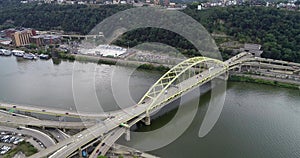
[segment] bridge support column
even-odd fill
[[[81,147],[78,148],[78,153],[80,158],[83,158],[82,151]]]
[[[149,126],[151,123],[151,121],[150,116],[146,116],[144,120],[145,120],[145,125]]]
[[[239,65],[238,70],[239,74],[241,71],[242,67],[243,66]]]
[[[126,141],[130,141],[130,129],[128,129],[130,128],[126,129],[125,135],[125,139]]]
[[[228,80],[229,76],[229,71],[226,71],[225,74],[224,79],[227,80]]]

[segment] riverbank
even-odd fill
[[[112,58],[102,57],[92,56],[82,55],[76,54],[78,55],[73,55],[75,56],[75,60],[81,62],[91,62],[99,64],[114,65],[132,67],[137,67],[138,69],[149,70],[159,71],[166,72],[172,67],[174,66],[172,65],[165,65],[153,63],[136,61],[129,60],[125,60],[120,58]]]
[[[98,64],[115,65],[131,67],[138,67],[138,69],[149,70],[159,71],[162,72],[166,72],[172,67],[174,66],[170,65],[164,65],[146,62],[134,61],[121,59],[113,58],[108,58],[91,56],[81,55],[76,55],[75,58],[77,61],[86,62],[93,62]],[[230,81],[241,82],[257,83],[262,84],[275,86],[280,87],[296,89],[299,89],[300,85],[297,81],[290,81],[277,78],[266,77],[264,76],[260,76],[248,74],[233,74],[235,75],[230,75],[229,79]]]
[[[229,81],[240,82],[258,83],[261,84],[270,85],[280,87],[286,88],[299,89],[300,85],[293,83],[288,82],[284,82],[283,80],[280,81],[279,79],[275,78],[266,77],[254,75],[242,74],[233,74],[235,75],[230,75],[229,80]]]

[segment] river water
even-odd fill
[[[179,158],[185,157],[206,158],[278,158],[300,158],[300,94],[299,90],[295,90],[250,83],[243,83],[229,82],[227,87],[226,96],[224,107],[220,117],[213,129],[204,138],[199,138],[198,134],[200,126],[207,109],[210,98],[210,92],[206,93],[200,97],[199,108],[196,115],[188,129],[177,139],[167,146],[149,152],[157,156]],[[130,69],[117,66],[99,65],[91,63],[83,63],[62,61],[55,64],[52,60],[44,61],[41,60],[33,61],[24,60],[13,57],[0,57],[0,101],[43,107],[51,107],[72,110],[77,110],[93,112],[102,112],[101,106],[104,111],[118,110],[120,105],[122,107],[127,107],[135,103],[160,76],[160,73],[147,71],[137,70],[132,73]],[[152,121],[150,126],[139,125],[136,131],[149,131],[160,128],[167,122],[172,119],[176,112],[176,109]],[[193,99],[183,104],[189,105],[192,102],[198,102]],[[163,133],[160,138],[168,137],[169,133]],[[131,144],[134,144],[136,140],[132,138]],[[119,142],[127,144],[122,138]],[[145,139],[155,139],[150,137],[145,136]],[[119,99],[115,100],[114,96]]]

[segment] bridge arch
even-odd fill
[[[146,116],[149,117],[151,111],[158,108],[170,100],[179,96],[185,92],[203,83],[207,82],[212,79],[228,71],[229,67],[227,63],[219,60],[206,57],[194,57],[183,61],[172,68],[153,84],[152,86],[141,99],[137,104],[143,104],[147,102],[149,105],[146,111]],[[200,80],[197,80],[188,86],[183,89],[179,89],[177,86],[178,91],[173,95],[169,97],[162,100],[158,100],[166,93],[167,93],[167,89],[172,86],[176,87],[176,82],[183,77],[183,78],[188,77],[188,78],[195,77]],[[218,71],[210,72],[212,68],[218,68]],[[201,73],[207,71],[200,77],[199,74]]]

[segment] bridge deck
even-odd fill
[[[84,112],[80,112],[63,109],[45,107],[41,108],[40,106],[27,105],[23,105],[12,103],[6,103],[0,102],[0,108],[5,109],[15,109],[15,111],[19,111],[32,113],[49,115],[58,116],[78,117],[95,118],[105,118],[109,115],[105,113],[101,114],[91,113]]]
[[[14,127],[22,126],[26,126],[45,127],[59,128],[72,129],[82,129],[90,127],[96,124],[96,122],[91,122],[93,121],[87,122],[64,122],[58,121],[44,120],[40,120],[35,118],[22,116],[23,115],[14,115],[0,111],[0,123],[1,125],[16,126]]]

